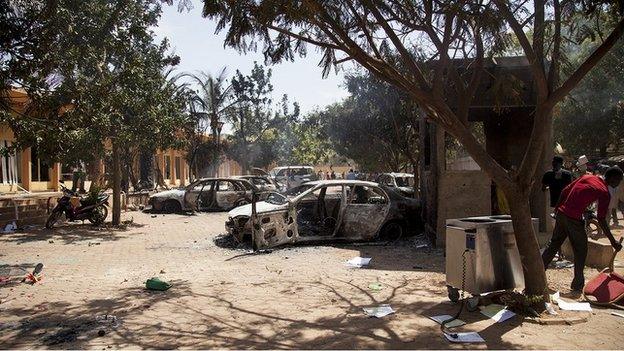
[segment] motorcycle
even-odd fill
[[[59,200],[57,204],[51,212],[46,221],[45,227],[51,230],[64,213],[68,221],[88,220],[95,225],[99,225],[103,223],[107,217],[108,213],[108,201],[109,195],[105,193],[101,192],[94,198],[90,196],[85,198],[81,198],[77,194],[61,184],[63,195]]]

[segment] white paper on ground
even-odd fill
[[[369,316],[375,317],[377,318],[381,318],[390,314],[396,313],[395,312],[390,306],[390,305],[385,304],[375,307],[369,307],[363,308],[364,312]]]
[[[369,265],[372,258],[354,257],[346,262],[346,265],[350,267],[355,267],[359,268],[368,266]]]
[[[558,305],[560,309],[564,310],[575,311],[586,311],[591,312],[592,310],[590,304],[586,302],[571,302],[561,299],[559,291],[555,293],[550,295],[552,301]]]
[[[447,320],[452,319],[452,316],[448,315],[439,315],[437,316],[430,316],[429,318],[433,320],[439,324]],[[459,319],[456,319],[444,325],[447,326],[445,327],[452,328],[460,326],[467,324],[465,322]]]
[[[482,343],[486,341],[477,333],[475,332],[465,332],[463,333],[444,333],[446,339],[452,342],[457,343]],[[452,337],[454,336],[458,336],[456,338]]]
[[[591,312],[592,310],[590,304],[586,302],[568,302],[560,298],[560,299],[557,300],[559,308],[563,310],[576,311],[586,311]]]
[[[484,315],[490,318],[499,323],[503,322],[515,316],[515,313],[506,309],[505,306],[497,304],[491,304],[487,306],[480,306],[480,312]]]

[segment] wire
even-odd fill
[[[458,333],[452,333],[447,331],[446,325],[452,321],[458,319],[464,307],[465,303],[464,294],[466,275],[466,253],[470,251],[466,248],[462,254],[462,278],[461,289],[460,304],[460,308],[456,314],[451,318],[442,322],[440,326],[441,326],[441,331],[446,334],[455,339],[458,337]]]

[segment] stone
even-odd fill
[[[609,267],[614,252],[612,247],[609,242],[598,241],[590,238],[588,238],[588,252],[585,265],[589,267],[595,268],[600,270]],[[564,257],[573,262],[574,256],[571,244],[569,243],[569,239],[567,239],[561,247],[561,251]]]

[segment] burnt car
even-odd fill
[[[150,196],[147,208],[156,211],[170,213],[185,211],[226,211],[239,206],[247,204],[251,202],[253,192],[258,191],[256,187],[247,180],[234,178],[203,178],[195,181],[185,188],[173,189],[157,193]]]
[[[376,183],[356,180],[328,180],[309,182],[291,190],[285,194],[271,193],[266,200],[255,203],[254,219],[255,227],[252,234],[252,203],[231,210],[225,225],[228,232],[239,242],[248,237],[252,240],[254,249],[263,249],[296,242],[349,241],[365,241],[379,239],[396,239],[411,229],[418,229],[422,227],[420,204],[418,200],[404,197],[394,190],[382,187]]]
[[[393,172],[391,173],[382,173],[377,177],[376,182],[386,187],[392,188],[397,190],[406,196],[411,197],[414,195],[415,189],[415,178],[413,174],[407,173],[403,173]]]
[[[262,175],[243,175],[241,176],[235,176],[232,178],[242,179],[246,180],[253,184],[259,191],[266,192],[272,192],[280,190],[279,184],[278,184],[272,179],[268,176]]]

